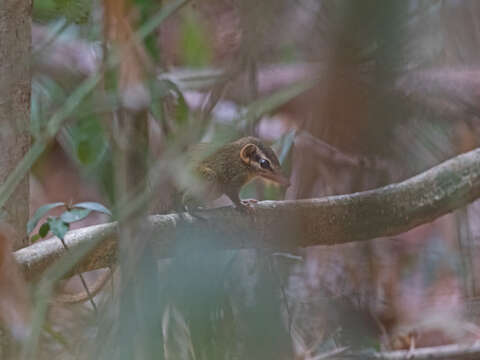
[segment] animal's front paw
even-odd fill
[[[207,220],[204,216],[200,215],[200,212],[205,209],[202,207],[195,207],[185,206],[185,209],[186,213],[187,213],[194,218],[199,219],[197,220],[207,221]]]
[[[243,199],[245,200],[241,200],[240,203],[236,204],[236,209],[245,214],[249,215],[253,215],[255,210],[254,208],[254,204],[255,204],[259,201],[255,199]]]

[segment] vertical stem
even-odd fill
[[[248,94],[249,102],[252,103],[258,99],[258,92],[257,65],[255,60],[252,56],[248,61],[248,69],[247,73],[248,77]],[[251,120],[248,126],[247,132],[251,135],[256,136],[258,131],[257,132],[257,127],[260,117],[255,118]]]
[[[83,276],[80,272],[77,272],[77,276],[78,275],[87,294],[90,302],[94,310],[96,316],[98,313],[97,307],[94,301],[91,293]],[[65,242],[63,238],[59,238],[62,243],[63,246],[68,253],[69,249]]]
[[[471,236],[471,228],[469,222],[468,206],[455,212],[455,216],[458,234],[458,244],[463,267],[464,283],[467,298],[472,298],[476,296],[476,288],[474,266],[473,255],[474,257],[474,247],[473,240]]]

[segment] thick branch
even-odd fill
[[[147,221],[148,235],[156,239],[154,250],[159,258],[172,257],[177,247],[189,244],[201,244],[202,248],[212,247],[216,249],[263,248],[280,250],[317,245],[332,245],[394,235],[407,231],[419,225],[424,224],[467,204],[480,197],[480,148],[456,157],[405,181],[374,190],[352,194],[315,199],[292,201],[264,201],[257,205],[252,216],[244,216],[232,208],[213,209],[201,213],[208,221],[175,214],[150,216]],[[93,270],[111,265],[115,258],[116,240],[116,222],[72,231],[65,237],[69,247],[73,249],[80,244],[99,241],[99,245],[80,265],[81,270]],[[52,238],[16,252],[16,256],[28,278],[33,278],[64,253],[61,243],[56,239]]]

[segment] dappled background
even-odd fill
[[[347,349],[401,349],[476,341],[480,335],[477,304],[480,270],[476,260],[479,231],[477,203],[392,239],[377,239],[360,244],[307,248],[279,254],[267,250],[215,251],[197,234],[194,248],[178,246],[175,259],[156,261],[149,250],[159,235],[150,233],[141,219],[144,215],[178,211],[177,173],[188,145],[202,141],[223,143],[245,135],[255,135],[272,144],[293,184],[286,190],[257,181],[244,188],[241,196],[277,200],[310,198],[364,191],[404,180],[447,159],[478,146],[480,85],[479,75],[480,5],[477,1],[319,0],[102,0],[35,0],[33,9],[31,130],[35,141],[60,117],[64,125],[33,168],[31,184],[31,213],[46,203],[95,201],[113,210],[113,217],[125,220],[120,228],[119,269],[94,301],[73,305],[52,304],[38,325],[40,341],[28,345],[40,358],[157,359],[293,358],[308,359]],[[107,213],[93,212],[88,218],[70,224],[70,229],[110,221]],[[56,292],[83,291],[78,276]],[[83,274],[90,285],[107,270]],[[33,310],[41,314],[41,300],[36,299]],[[48,215],[60,215],[65,209],[57,208]],[[229,205],[226,198],[214,205]],[[40,221],[31,236],[40,230]]]

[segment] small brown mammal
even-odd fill
[[[189,153],[192,172],[196,182],[190,186],[183,196],[183,202],[188,211],[193,210],[201,204],[217,199],[223,194],[227,195],[240,211],[249,210],[248,203],[239,199],[239,195],[241,188],[256,177],[261,177],[287,187],[291,184],[286,176],[282,174],[279,161],[273,150],[258,138],[252,137],[244,137],[209,152],[209,144],[199,144],[193,147]]]

